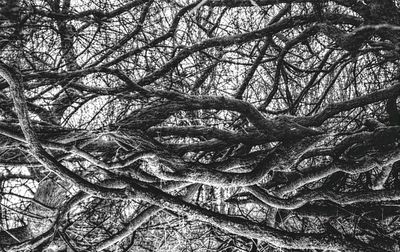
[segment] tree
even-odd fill
[[[397,108],[397,98],[400,94],[399,72],[400,8],[398,1],[386,0],[205,0],[201,1],[103,0],[72,1],[68,0],[1,0],[0,5],[1,32],[0,133],[1,142],[0,163],[0,247],[5,251],[209,251],[400,251],[400,207],[400,115]]]

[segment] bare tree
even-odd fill
[[[0,248],[6,251],[278,251],[400,251],[400,148],[400,117],[396,100],[400,93],[399,73],[400,33],[400,3],[392,0],[200,0],[196,2],[188,0],[88,0],[82,1],[60,0],[1,0],[0,5],[0,112]]]

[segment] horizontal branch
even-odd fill
[[[394,98],[400,95],[400,84],[397,82],[391,86],[387,88],[375,91],[368,94],[357,97],[350,100],[345,101],[336,103],[332,103],[327,106],[320,112],[312,116],[294,118],[293,121],[301,125],[309,127],[310,126],[319,126],[328,119],[337,114],[341,112],[348,111],[352,109],[368,105],[377,102],[383,101],[387,99]]]

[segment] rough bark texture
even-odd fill
[[[64,0],[30,1],[0,1],[0,251],[189,251],[302,251],[320,250],[343,251],[400,251],[400,177],[400,116],[397,99],[400,94],[399,70],[400,6],[393,0],[335,1],[300,0],[170,1],[137,0],[133,1],[76,1]]]

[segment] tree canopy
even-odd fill
[[[396,98],[400,95],[400,2],[392,0],[159,0],[0,0],[0,199],[0,251],[346,251],[400,251],[400,115]]]

